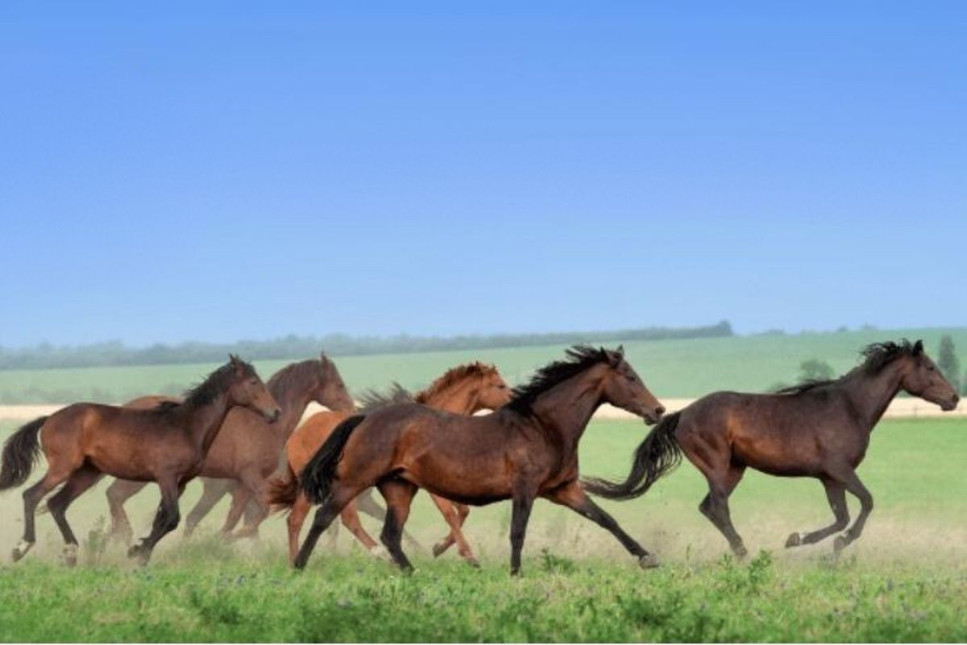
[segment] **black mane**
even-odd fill
[[[530,414],[532,406],[536,399],[543,393],[564,381],[600,363],[612,361],[612,354],[603,348],[596,348],[586,345],[576,345],[566,350],[567,359],[553,362],[539,369],[529,382],[514,388],[512,399],[504,407],[521,414]]]
[[[899,343],[890,341],[870,344],[861,350],[860,354],[863,358],[863,362],[850,373],[861,369],[865,375],[873,376],[901,356],[914,356],[916,346],[906,339],[902,339]],[[833,379],[810,379],[795,385],[776,390],[774,394],[795,395],[812,390],[818,387],[834,384],[843,379],[846,375]]]
[[[368,414],[387,406],[396,404],[413,402],[415,398],[412,393],[407,390],[397,382],[394,381],[387,393],[382,393],[372,389],[363,392],[359,397],[359,405],[357,410],[357,414]]]
[[[184,401],[182,405],[186,407],[202,407],[210,404],[228,389],[231,383],[236,380],[235,371],[237,366],[241,366],[243,373],[242,379],[256,374],[255,370],[249,363],[239,360],[237,362],[233,360],[213,371],[200,384],[189,390],[184,395]],[[158,406],[164,411],[173,410],[175,406],[167,407]]]

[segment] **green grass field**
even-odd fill
[[[625,344],[629,359],[658,397],[695,397],[720,389],[762,391],[780,382],[795,383],[801,361],[813,358],[825,360],[839,373],[845,372],[856,364],[860,348],[874,341],[923,338],[929,352],[936,352],[941,334],[950,333],[959,349],[967,351],[967,328],[879,330],[828,333],[633,342]],[[44,370],[0,371],[0,403],[46,403],[85,400],[119,402],[149,393],[177,394],[215,368],[214,364]],[[337,357],[336,362],[350,390],[385,386],[394,379],[411,388],[423,387],[451,366],[477,359],[495,363],[511,384],[525,380],[535,368],[562,357],[563,345],[490,350]],[[256,362],[256,366],[265,378],[291,361]],[[311,356],[291,358],[298,361]]]
[[[831,518],[821,486],[813,480],[784,480],[751,473],[732,497],[734,521],[755,557],[741,564],[726,557],[726,542],[695,509],[705,490],[701,476],[687,463],[639,500],[605,504],[625,528],[664,560],[662,569],[643,572],[610,536],[573,513],[540,501],[535,508],[526,546],[523,579],[511,579],[507,572],[509,503],[474,509],[465,529],[485,566],[473,571],[451,553],[436,561],[425,551],[410,551],[418,571],[408,577],[358,551],[346,530],[339,534],[335,552],[322,540],[305,573],[293,574],[285,564],[283,519],[275,516],[263,525],[261,542],[230,545],[214,536],[228,506],[223,502],[203,524],[202,535],[187,542],[177,533],[161,542],[153,562],[141,571],[127,562],[119,545],[103,546],[104,483],[80,500],[68,513],[78,535],[85,536],[79,568],[68,571],[57,564],[61,541],[49,515],[38,518],[38,547],[22,562],[12,566],[5,553],[19,538],[22,511],[19,490],[0,496],[3,527],[0,538],[0,634],[3,640],[294,641],[656,640],[877,641],[964,641],[967,631],[967,482],[963,475],[967,425],[958,419],[881,422],[860,473],[877,503],[863,537],[836,562],[830,557],[831,543],[790,551],[781,548],[789,532],[824,526]],[[583,473],[620,476],[647,428],[638,422],[600,421],[592,424],[581,447]],[[408,529],[427,547],[446,531],[426,495],[419,495]],[[158,496],[148,489],[130,503],[137,534],[145,534]],[[199,490],[192,484],[181,509],[186,513]],[[363,518],[375,534],[379,526]]]

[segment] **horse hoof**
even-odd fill
[[[472,568],[481,569],[481,564],[475,557],[472,556],[465,558],[466,561]]]
[[[78,548],[76,544],[67,544],[63,549],[61,559],[63,564],[68,567],[74,567],[77,563],[77,556]]]
[[[658,558],[654,555],[650,553],[646,553],[639,558],[638,562],[639,566],[643,569],[651,569],[660,567],[660,562]]]
[[[845,536],[840,535],[835,538],[833,545],[834,549],[834,553],[839,554],[849,543]]]
[[[797,532],[790,534],[785,544],[785,548],[791,548],[803,545],[803,542],[800,533]]]
[[[433,546],[432,551],[434,557],[438,557],[445,552],[446,548],[442,543],[438,543]]]
[[[740,545],[733,548],[733,552],[736,558],[740,561],[742,561],[746,559],[748,555],[748,552],[744,545]]]
[[[13,550],[12,553],[12,561],[16,562],[23,558],[32,547],[34,543],[21,540]]]

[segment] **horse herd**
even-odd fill
[[[35,515],[40,500],[59,487],[46,504],[64,539],[64,562],[76,564],[78,542],[65,516],[70,504],[107,474],[117,478],[107,490],[113,532],[130,541],[132,530],[122,504],[150,481],[158,483],[162,498],[149,535],[129,548],[129,555],[146,564],[157,542],[180,523],[179,498],[189,480],[202,476],[205,492],[185,522],[189,533],[224,495],[231,494],[231,506],[222,531],[236,537],[253,536],[273,509],[288,509],[289,557],[296,568],[303,569],[321,535],[338,518],[368,550],[387,554],[403,570],[412,568],[401,546],[412,499],[420,487],[430,494],[450,530],[432,549],[438,556],[455,544],[466,562],[479,564],[461,530],[471,506],[511,499],[511,573],[519,573],[523,543],[533,501],[540,497],[572,509],[609,531],[646,568],[658,566],[658,559],[624,531],[587,493],[613,499],[638,498],[685,457],[707,478],[709,491],[698,508],[725,536],[737,557],[747,551],[731,520],[728,499],[748,467],[779,476],[807,476],[822,481],[835,521],[822,529],[789,535],[786,547],[810,544],[840,532],[833,544],[837,552],[860,536],[874,501],[854,471],[865,455],[871,431],[900,390],[952,411],[958,404],[957,393],[916,341],[874,343],[863,350],[863,362],[839,379],[809,382],[766,395],[717,391],[669,415],[618,349],[572,346],[565,358],[540,368],[528,383],[510,389],[494,366],[475,363],[453,368],[414,396],[397,385],[387,394],[366,393],[358,410],[333,362],[325,356],[283,367],[265,385],[251,365],[234,356],[181,399],[146,396],[120,407],[80,402],[24,425],[3,444],[0,491],[25,484],[42,451],[48,466],[42,479],[24,491],[24,536],[13,552],[14,562],[24,556],[36,542]],[[655,426],[636,450],[629,475],[622,482],[580,478],[577,447],[594,412],[604,402],[629,411]],[[384,520],[379,545],[361,526],[360,511]],[[845,497],[847,491],[859,499],[861,511],[851,527]],[[295,427],[312,400],[328,408]],[[301,528],[313,504],[319,505],[305,540],[299,545]],[[373,487],[384,497],[385,510],[371,498]]]

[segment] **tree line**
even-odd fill
[[[470,350],[582,343],[604,343],[620,341],[682,339],[734,336],[731,324],[724,320],[714,325],[681,328],[655,327],[602,331],[480,335],[468,335],[448,337],[399,335],[386,337],[331,334],[319,337],[290,335],[267,341],[244,340],[233,343],[215,343],[187,342],[173,345],[157,344],[142,348],[129,347],[118,341],[77,346],[57,346],[45,344],[23,349],[0,348],[0,370],[206,363],[223,361],[228,353],[236,353],[250,360],[282,360],[315,355],[322,349],[333,356],[460,350]]]

